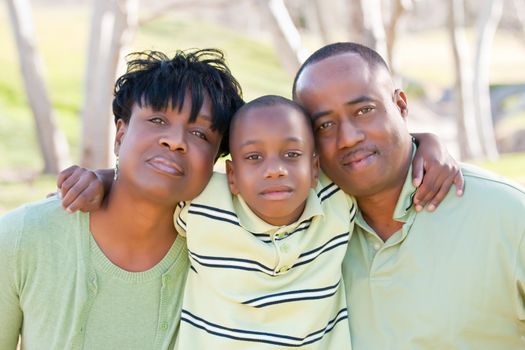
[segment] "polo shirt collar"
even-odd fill
[[[239,195],[233,197],[233,202],[234,208],[238,216],[241,227],[252,233],[267,233],[269,234],[284,228],[292,230],[302,223],[316,216],[324,216],[320,200],[317,195],[314,189],[310,189],[305,208],[299,219],[290,225],[278,226],[271,225],[260,218],[251,210],[243,198]]]
[[[414,205],[413,200],[415,193],[417,189],[413,184],[412,177],[412,161],[411,161],[404,184],[398,199],[394,212],[393,219],[397,221],[406,222],[408,214],[414,210]],[[412,151],[412,155],[411,160],[413,160],[417,148],[415,144],[413,144]]]

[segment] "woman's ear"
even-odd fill
[[[230,192],[234,195],[238,195],[239,191],[237,187],[234,172],[234,167],[232,161],[228,160],[225,161],[226,165],[226,172],[228,179],[228,183],[230,188]]]
[[[317,186],[318,178],[319,178],[320,166],[319,157],[317,153],[318,152],[314,152],[312,160],[312,178],[311,187],[314,188]]]
[[[121,145],[127,130],[127,125],[122,119],[118,119],[116,126],[116,132],[114,144],[114,153],[117,157],[119,154]]]

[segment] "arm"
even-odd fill
[[[441,143],[436,135],[424,133],[425,134],[413,134],[418,146],[412,165],[412,175],[414,185],[417,189],[414,199],[416,211],[420,211],[426,206],[429,211],[433,211],[441,202],[449,191],[453,183],[456,187],[456,193],[459,197],[463,194],[464,180],[458,162],[451,157],[445,147]]]
[[[78,210],[85,211],[93,211],[99,208],[102,204],[104,197],[110,192],[114,174],[114,169],[101,169],[94,171],[76,166],[71,166],[60,173],[57,180],[57,186],[62,199],[62,205],[68,212],[72,213]]]
[[[23,316],[19,301],[18,290],[15,279],[16,274],[15,265],[16,259],[15,252],[17,240],[16,233],[16,226],[13,219],[17,219],[16,215],[8,214],[0,219],[0,331],[0,349],[12,350],[16,349],[21,329]]]

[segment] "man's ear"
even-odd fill
[[[118,119],[116,126],[116,132],[114,144],[114,153],[117,157],[119,154],[121,145],[127,130],[127,125],[122,119]]]
[[[408,115],[408,111],[406,94],[400,89],[396,89],[394,95],[394,101],[398,107],[400,111],[403,118],[406,119]]]
[[[320,166],[319,157],[317,153],[318,152],[314,152],[312,160],[312,176],[311,187],[314,188],[317,186],[318,178],[319,178]]]
[[[229,160],[225,160],[226,166],[226,174],[227,174],[230,191],[233,195],[238,195],[239,191],[237,187],[234,172],[234,168],[233,163]]]

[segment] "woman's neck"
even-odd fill
[[[137,198],[134,192],[114,184],[103,208],[91,214],[90,219],[90,228],[94,238],[102,251],[116,265],[128,271],[145,271],[156,265],[164,257],[171,247],[177,235],[173,223],[173,215],[177,203],[170,205],[161,204],[142,198]]]

